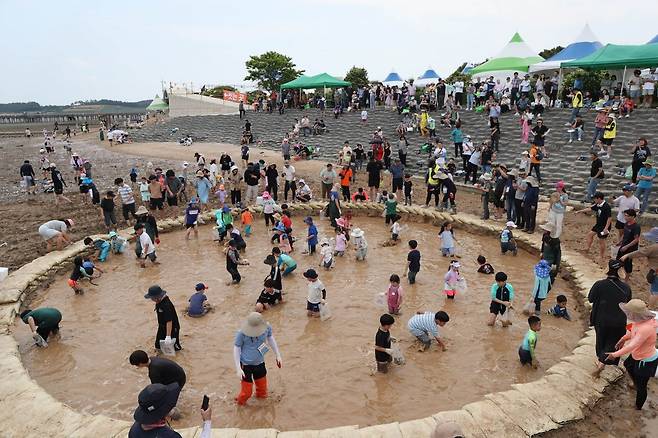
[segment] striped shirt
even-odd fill
[[[132,190],[130,186],[126,184],[125,184],[118,188],[118,192],[121,197],[122,203],[124,205],[131,204],[135,203],[135,199],[134,199]]]
[[[408,322],[408,329],[418,331],[425,332],[434,336],[438,336],[438,330],[437,325],[435,321],[435,313],[431,312],[424,312],[426,313],[414,315]]]

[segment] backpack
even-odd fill
[[[535,159],[538,161],[540,161],[544,159],[544,153],[540,150],[538,150],[535,156]]]

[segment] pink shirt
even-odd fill
[[[342,233],[336,235],[335,247],[335,251],[341,252],[346,250],[346,246],[347,242],[345,235]]]
[[[626,341],[623,347],[610,355],[614,357],[619,357],[625,354],[630,353],[634,360],[641,360],[654,356],[656,349],[655,345],[657,337],[656,329],[658,325],[656,318],[641,322],[634,322],[630,332],[625,333],[627,334],[621,340]]]

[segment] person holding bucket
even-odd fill
[[[236,400],[238,405],[244,405],[252,395],[254,383],[256,387],[256,398],[266,398],[268,394],[267,389],[267,372],[265,364],[265,354],[271,349],[275,352],[277,365],[280,369],[282,365],[282,359],[270,325],[264,320],[262,314],[253,311],[245,320],[236,334],[234,345],[234,357],[236,373],[240,380],[241,388]]]

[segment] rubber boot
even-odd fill
[[[259,398],[266,398],[268,394],[267,393],[267,377],[263,377],[255,380],[256,390],[256,397]]]
[[[237,405],[245,405],[247,401],[252,395],[253,383],[251,382],[246,382],[241,379],[241,388],[240,392],[236,398]]]

